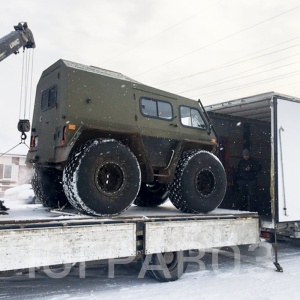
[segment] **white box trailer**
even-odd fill
[[[261,221],[262,230],[274,232],[293,238],[300,238],[300,213],[299,184],[298,170],[300,170],[300,160],[297,153],[300,148],[300,140],[298,136],[300,127],[300,99],[293,97],[273,92],[266,93],[207,106],[206,109],[212,120],[213,125],[219,137],[220,147],[220,158],[225,167],[228,179],[228,191],[221,207],[234,209],[236,200],[236,186],[233,178],[238,162],[241,158],[243,148],[250,148],[252,156],[260,160],[263,167],[262,171],[258,173],[259,203],[258,211]]]
[[[44,267],[56,265],[81,263],[93,261],[126,258],[142,258],[145,263],[143,268],[155,278],[161,281],[169,281],[178,279],[185,270],[188,260],[188,250],[202,249],[259,243],[260,238],[259,229],[259,219],[257,213],[231,211],[223,209],[219,209],[207,214],[189,214],[180,212],[171,205],[154,208],[143,208],[134,206],[119,216],[108,218],[79,215],[71,215],[61,216],[48,211],[42,206],[27,208],[23,211],[12,209],[9,215],[1,216],[0,223],[0,271],[19,270]],[[161,263],[161,257],[165,258],[166,263]],[[155,266],[160,263],[160,267]]]

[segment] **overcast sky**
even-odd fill
[[[22,21],[27,21],[29,27],[33,32],[37,47],[34,51],[34,62],[32,82],[32,102],[34,101],[36,85],[43,70],[61,58],[88,65],[92,65],[119,72],[145,84],[194,99],[201,98],[204,105],[212,104],[270,91],[274,91],[293,96],[300,97],[300,0],[184,0],[53,0],[49,1],[25,0],[1,1],[0,38],[13,31],[13,26]],[[0,64],[1,97],[0,104],[0,152],[4,152],[20,142],[20,135],[16,128],[20,113],[21,80],[23,53],[6,58]],[[14,152],[26,153],[26,147],[22,144]],[[21,119],[24,113],[21,107]]]

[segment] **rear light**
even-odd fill
[[[76,130],[76,125],[73,124],[69,124],[68,127],[69,130]]]
[[[268,239],[271,238],[271,233],[270,232],[262,231],[261,232],[261,237],[264,238]]]
[[[67,130],[67,126],[64,126],[63,129],[63,131],[61,143],[62,147],[65,143],[66,141]]]
[[[31,136],[30,147],[30,148],[34,148],[38,146],[38,136]]]
[[[67,138],[67,131],[70,130],[75,131],[76,129],[76,125],[72,124],[68,124],[68,125],[63,127],[63,132],[61,142],[62,147],[64,145],[65,145]]]

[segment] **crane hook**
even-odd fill
[[[20,119],[18,123],[18,131],[21,132],[21,143],[22,143],[26,140],[27,136],[25,133],[26,131],[27,133],[30,129],[30,121],[26,119]]]
[[[24,131],[23,133],[22,131],[21,138],[21,142],[24,142],[26,140],[27,136]]]

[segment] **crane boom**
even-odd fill
[[[13,53],[17,54],[19,49],[23,46],[23,49],[28,48],[34,48],[36,47],[33,35],[26,22],[22,23],[21,22],[17,24],[19,25],[14,26],[15,31],[13,31],[0,39],[0,61],[4,60],[7,57]]]

